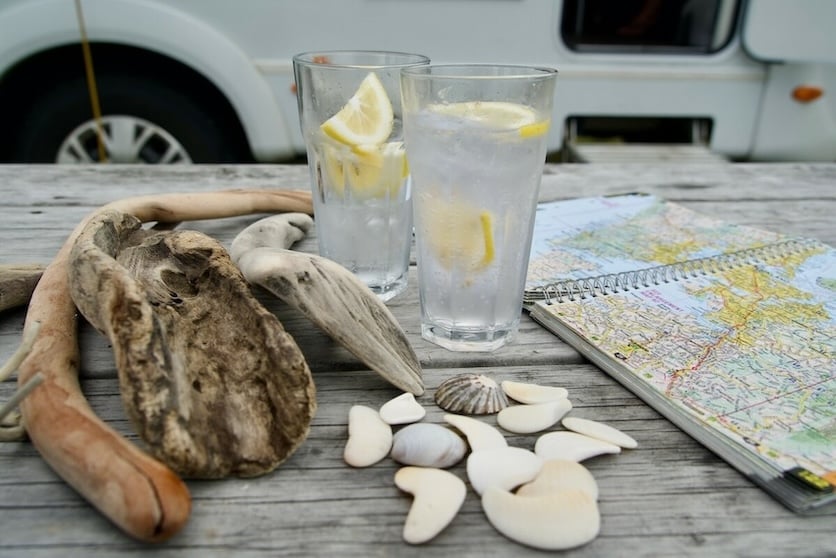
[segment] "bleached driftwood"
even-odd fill
[[[129,214],[105,210],[94,217],[82,231],[71,250],[70,287],[74,303],[87,320],[110,339],[116,360],[122,398],[126,412],[151,453],[182,476],[204,478],[259,475],[270,471],[286,459],[305,439],[316,407],[313,382],[304,355],[276,317],[259,303],[220,243],[196,231],[150,231],[141,229],[141,222]]]
[[[398,388],[420,396],[424,390],[420,365],[414,351],[398,323],[386,306],[353,274],[343,267],[328,259],[287,250],[297,241],[301,239],[312,225],[312,219],[306,214],[285,213],[261,219],[240,232],[231,245],[230,255],[247,280],[266,289],[285,302],[298,309],[368,366]]]
[[[55,471],[107,517],[131,536],[147,541],[163,541],[179,531],[188,519],[191,503],[187,486],[173,471],[121,436],[97,417],[88,404],[80,388],[77,376],[79,359],[76,310],[69,291],[68,279],[71,249],[80,233],[99,211],[86,217],[70,235],[41,278],[30,299],[25,328],[38,321],[42,327],[29,355],[19,368],[18,383],[22,386],[40,371],[45,380],[21,402],[21,414],[29,437],[44,459]],[[236,190],[196,194],[168,194],[128,198],[108,204],[98,211],[112,209],[135,216],[142,222],[156,221],[166,223],[258,213],[297,211],[313,213],[309,192],[270,191],[266,190],[246,191]]]

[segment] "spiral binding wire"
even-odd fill
[[[670,282],[729,270],[740,266],[758,263],[765,263],[772,260],[802,253],[822,245],[818,241],[811,239],[790,239],[766,245],[713,256],[618,273],[555,282],[547,285],[527,290],[524,294],[524,304],[543,300],[547,304],[607,295],[626,291],[639,289]]]

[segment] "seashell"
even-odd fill
[[[564,399],[568,398],[568,391],[563,387],[545,386],[534,384],[510,381],[506,380],[501,383],[501,387],[505,395],[521,403],[528,404],[535,404],[542,403]]]
[[[474,452],[478,450],[507,447],[507,442],[501,432],[492,426],[477,419],[462,415],[446,414],[443,418],[447,423],[452,425],[466,436],[469,447]]]
[[[485,375],[468,373],[455,376],[448,379],[441,383],[437,389],[434,397],[438,406],[449,412],[471,415],[480,415],[496,413],[508,405],[507,399],[501,389],[494,380]]]
[[[414,394],[407,392],[390,400],[382,405],[379,410],[380,417],[387,423],[391,425],[405,424],[420,421],[426,414],[426,409],[416,401]]]
[[[466,487],[464,482],[452,473],[440,469],[417,467],[402,467],[395,475],[394,481],[398,488],[413,495],[413,501],[404,524],[403,537],[406,542],[412,544],[420,544],[431,540],[451,522],[461,507],[466,497]]]
[[[588,543],[596,537],[600,530],[600,513],[596,500],[583,490],[563,490],[546,495],[534,496],[519,496],[496,487],[489,487],[482,496],[481,503],[486,516],[495,529],[508,538],[525,545],[544,550],[560,550],[572,548]]]
[[[452,466],[462,460],[467,451],[467,445],[463,439],[448,428],[437,424],[422,423],[408,425],[395,433],[390,455],[394,460],[403,464],[426,467],[444,468]]]
[[[346,463],[354,467],[366,467],[376,463],[388,455],[392,445],[393,438],[391,426],[382,420],[377,411],[369,407],[361,405],[355,405],[350,408],[348,422],[349,436],[345,447],[343,456]]]
[[[567,399],[562,399],[557,401],[535,404],[518,405],[507,407],[499,412],[497,419],[498,425],[507,431],[520,434],[526,434],[540,431],[550,427],[556,423],[572,409],[572,403]]]
[[[589,494],[594,500],[598,499],[599,492],[597,483],[589,470],[579,463],[573,461],[556,459],[545,461],[540,472],[532,481],[521,486],[515,493],[521,496],[538,496],[570,489],[581,490]]]
[[[622,447],[574,432],[559,431],[546,433],[539,437],[535,443],[535,453],[545,460],[562,459],[579,462],[598,455],[620,453]]]
[[[632,449],[637,447],[637,441],[630,436],[619,430],[606,424],[588,419],[576,417],[565,417],[562,422],[563,426],[572,431],[600,440],[614,444],[627,449]]]
[[[506,447],[481,450],[471,453],[467,460],[466,468],[469,481],[474,490],[480,495],[489,487],[497,487],[509,490],[534,479],[541,470],[543,463],[543,459],[527,449],[516,447]]]

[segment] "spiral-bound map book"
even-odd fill
[[[724,222],[651,195],[635,194],[544,203],[538,208],[525,299],[530,315],[694,438],[705,445],[793,511],[808,514],[836,503],[836,250],[814,239],[790,238],[768,231]]]

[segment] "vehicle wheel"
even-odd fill
[[[102,113],[102,124],[108,161],[115,163],[206,163],[239,161],[240,146],[232,145],[219,122],[213,118],[210,108],[201,106],[199,102],[154,79],[137,76],[105,75],[98,78],[97,82]],[[47,163],[91,163],[99,161],[97,137],[97,124],[92,115],[90,99],[84,79],[75,79],[62,83],[34,99],[24,119],[16,151],[16,159],[22,162]]]

